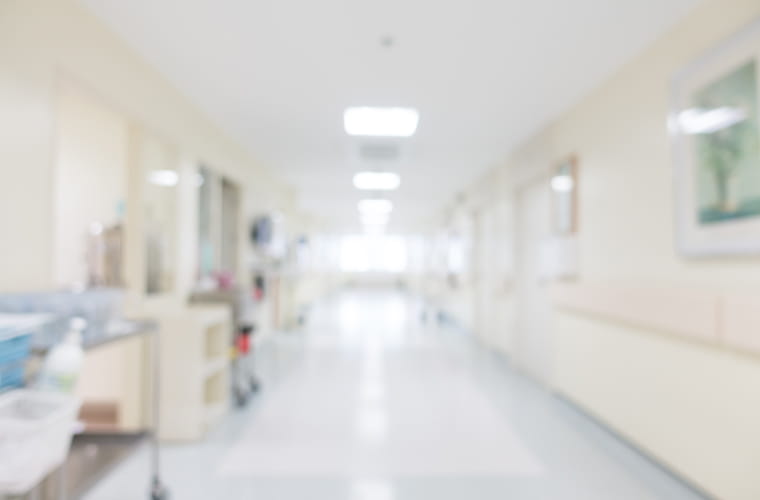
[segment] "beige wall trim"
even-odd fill
[[[715,499],[756,500],[760,497],[760,484],[757,480],[756,466],[760,450],[757,427],[760,416],[760,364],[755,356],[737,355],[733,350],[702,342],[693,342],[674,335],[664,335],[650,329],[629,325],[576,311],[558,310],[554,317],[556,332],[555,390],[596,416],[624,437],[687,480],[710,493]]]
[[[556,307],[597,316],[650,330],[663,332],[694,340],[715,344],[745,352],[760,354],[760,295],[740,294],[728,294],[681,288],[638,288],[621,286],[575,284],[554,284],[552,288],[552,298]]]
[[[641,288],[618,286],[567,284],[557,284],[552,287],[553,302],[559,307],[599,316],[652,330],[666,332],[693,339],[711,342],[720,342],[719,328],[720,298],[718,294],[687,289]]]
[[[725,343],[734,348],[744,351],[760,354],[760,295],[726,295],[721,298],[720,305],[721,309],[719,330]]]

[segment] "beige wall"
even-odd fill
[[[664,332],[636,327],[583,314],[561,311],[555,317],[556,345],[556,389],[661,462],[717,498],[728,500],[752,500],[760,498],[760,485],[757,480],[757,467],[760,462],[760,390],[760,364],[756,358],[669,336]]]
[[[543,177],[548,186],[549,169],[573,153],[578,156],[580,169],[579,202],[580,283],[648,289],[687,290],[741,295],[760,286],[760,257],[686,259],[676,251],[671,149],[666,124],[669,111],[670,83],[678,69],[760,16],[760,4],[755,0],[707,0],[697,7],[690,15],[556,121],[519,146],[498,170],[488,175],[485,183],[501,174],[510,180],[493,194],[481,186],[472,186],[470,196],[486,206],[515,198],[515,192]],[[740,353],[719,343],[704,343],[672,335],[668,331],[631,325],[613,318],[603,319],[592,314],[555,310],[551,328],[555,375],[549,385],[693,483],[722,499],[760,499],[757,467],[760,462],[760,361],[756,355]],[[505,322],[496,345],[509,354],[510,339],[519,334],[513,321]],[[507,309],[515,304],[509,294],[495,300],[496,306]],[[507,281],[512,273],[500,272]],[[508,224],[501,229],[511,234]]]
[[[581,265],[585,279],[638,281],[656,278],[659,283],[685,284],[725,288],[751,288],[760,284],[760,258],[732,258],[686,259],[677,254],[674,242],[674,211],[671,150],[666,127],[670,81],[681,67],[760,16],[760,4],[752,0],[710,0],[702,5],[688,18],[591,96],[558,121],[543,137],[545,146],[556,158],[571,153],[578,153],[582,177],[580,185]]]
[[[248,153],[222,133],[154,69],[139,58],[100,22],[71,0],[3,0],[0,4],[0,146],[0,232],[3,244],[0,248],[0,290],[21,290],[49,288],[55,285],[54,224],[54,192],[53,188],[56,135],[56,101],[62,80],[74,80],[117,112],[169,142],[183,159],[201,160],[241,184],[245,191],[244,210],[246,214],[275,205],[286,211],[292,207],[292,193],[253,161]]]
[[[71,84],[64,84],[60,86],[56,109],[56,130],[53,180],[55,225],[54,271],[56,287],[87,282],[87,268],[85,258],[87,251],[86,235],[91,229],[91,224],[98,223],[106,227],[121,221],[120,208],[127,200],[127,165],[129,145],[129,124],[125,117],[102,105],[82,90]]]

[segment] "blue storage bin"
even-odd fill
[[[16,334],[12,336],[4,336],[0,332],[0,391],[3,390],[20,387],[24,385],[24,381],[25,363],[29,356],[31,344],[31,334]]]
[[[29,354],[31,346],[31,334],[19,334],[5,339],[0,331],[0,364],[16,361],[27,358]]]
[[[13,362],[0,363],[0,391],[15,388],[19,388],[23,386],[25,381],[25,360],[17,360]]]
[[[0,315],[0,391],[24,386],[25,366],[30,355],[32,344],[32,332],[44,322],[39,316],[35,317],[26,315]]]

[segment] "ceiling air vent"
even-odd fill
[[[366,143],[359,146],[359,156],[366,161],[391,161],[398,160],[400,156],[399,146],[397,144],[387,143]]]

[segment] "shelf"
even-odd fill
[[[218,357],[208,361],[203,371],[203,378],[204,380],[224,370],[228,369],[230,360],[225,357]]]
[[[215,358],[224,355],[229,348],[229,325],[225,322],[218,322],[207,327],[204,333],[205,337],[205,355],[209,358]]]
[[[164,440],[177,442],[201,439],[209,429],[212,422],[228,411],[230,395],[229,351],[232,340],[231,312],[229,307],[220,305],[193,305],[188,308],[166,314],[158,319],[161,326],[161,389],[162,393],[160,437]]]
[[[220,418],[225,415],[228,410],[227,403],[222,402],[207,406],[205,410],[205,422],[207,427],[211,426]]]

